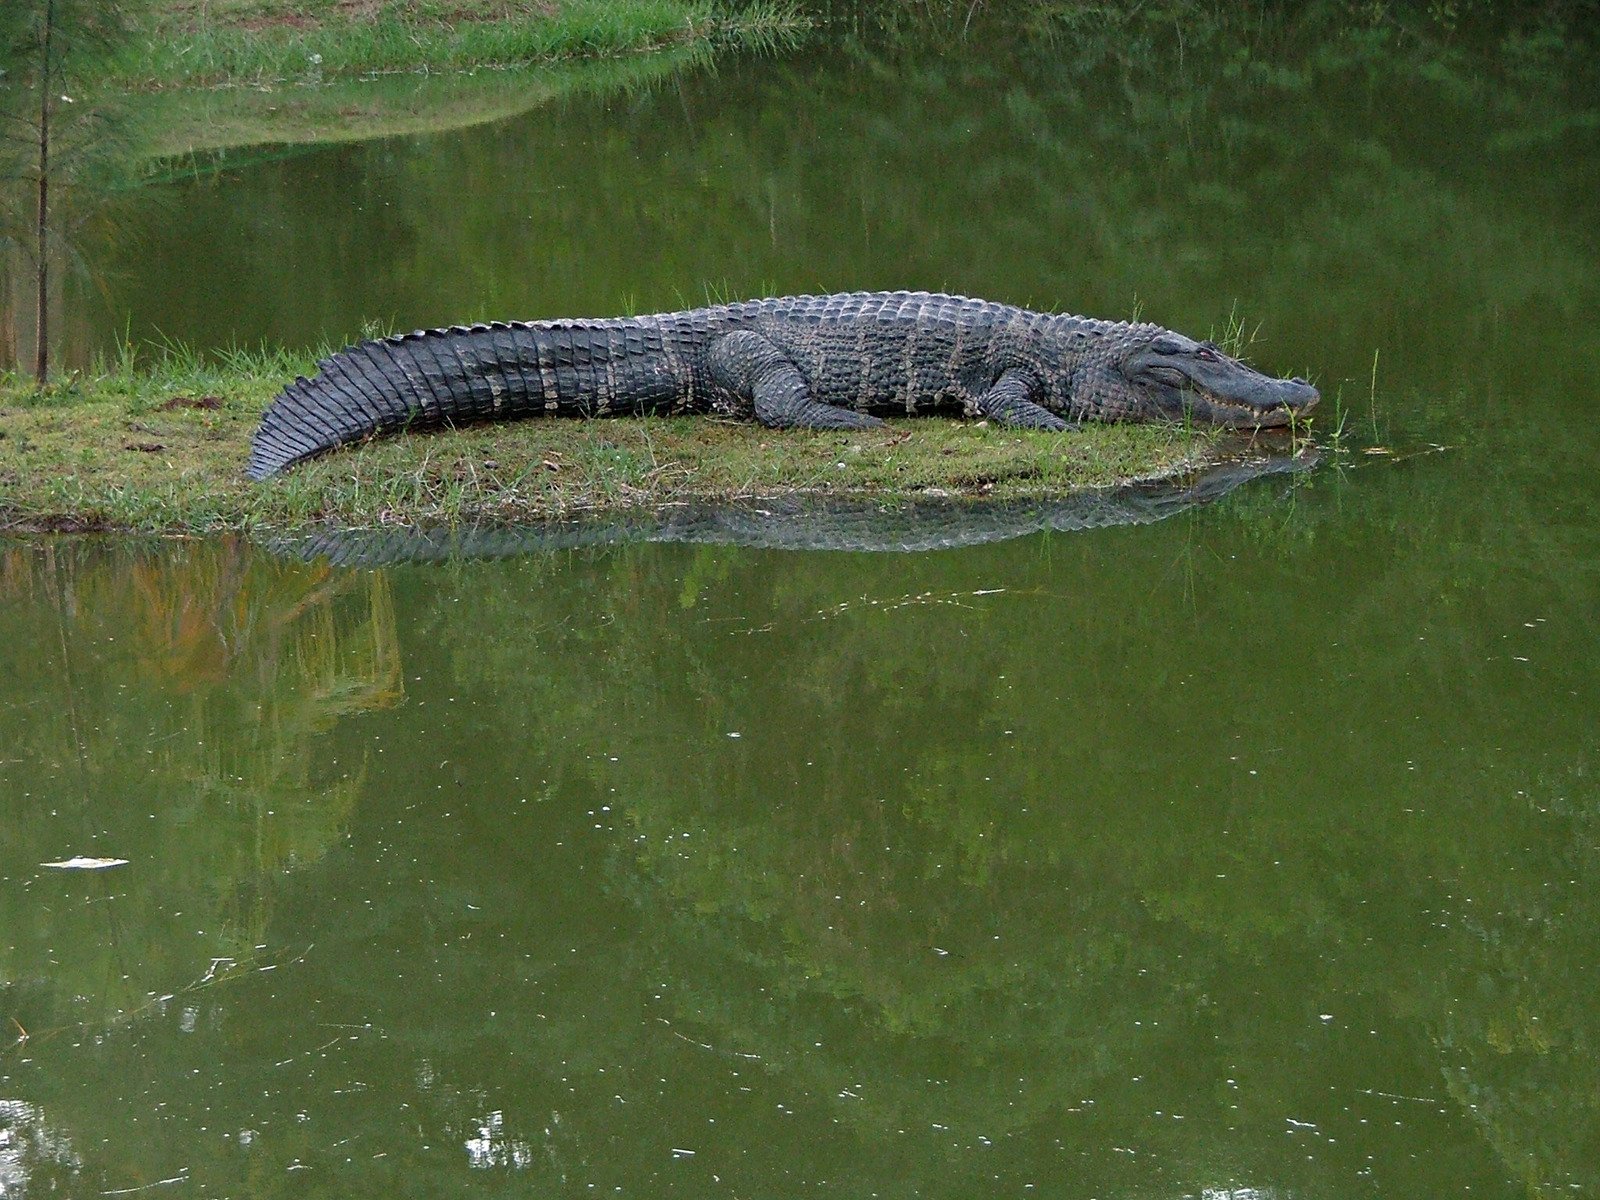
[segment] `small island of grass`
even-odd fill
[[[69,377],[39,392],[23,375],[0,375],[0,531],[109,530],[181,534],[333,522],[346,525],[529,521],[582,511],[779,494],[1037,496],[1176,473],[1213,460],[1219,443],[1212,435],[1164,425],[1092,425],[1068,434],[1036,433],[936,418],[905,419],[866,433],[779,431],[707,417],[532,420],[407,434],[347,448],[263,483],[249,483],[242,472],[258,416],[287,379],[312,371],[311,359],[283,352],[235,353],[205,358],[173,353],[143,367],[126,361]]]

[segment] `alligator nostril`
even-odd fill
[[[1309,382],[1301,377],[1294,377],[1290,380],[1293,384],[1305,385]]]

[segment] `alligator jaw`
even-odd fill
[[[1223,396],[1197,389],[1185,397],[1187,410],[1192,418],[1231,428],[1278,428],[1294,425],[1319,403],[1320,393],[1316,388],[1300,380],[1263,379],[1262,385],[1251,388],[1247,394],[1238,398]]]

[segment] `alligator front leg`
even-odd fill
[[[1041,389],[1034,376],[1021,368],[1010,368],[1002,373],[990,389],[977,399],[977,409],[981,415],[1000,424],[1014,427],[1056,431],[1068,430],[1075,427],[1035,401]]]
[[[756,417],[763,425],[774,428],[863,429],[881,426],[882,420],[845,408],[815,400],[798,368],[770,341],[751,331],[737,331],[718,338],[709,351],[710,375],[718,385],[739,396],[753,401]]]

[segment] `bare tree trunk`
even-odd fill
[[[36,265],[36,301],[37,305],[35,369],[36,382],[41,388],[47,380],[49,365],[48,315],[49,281],[48,267],[50,118],[52,109],[51,82],[51,62],[54,0],[46,0],[43,30],[41,36],[40,77],[40,111],[38,132],[37,228]]]
[[[8,259],[0,264],[0,363],[21,364],[21,344],[18,322],[19,313],[23,312],[22,287],[22,275],[11,265],[16,259]]]

